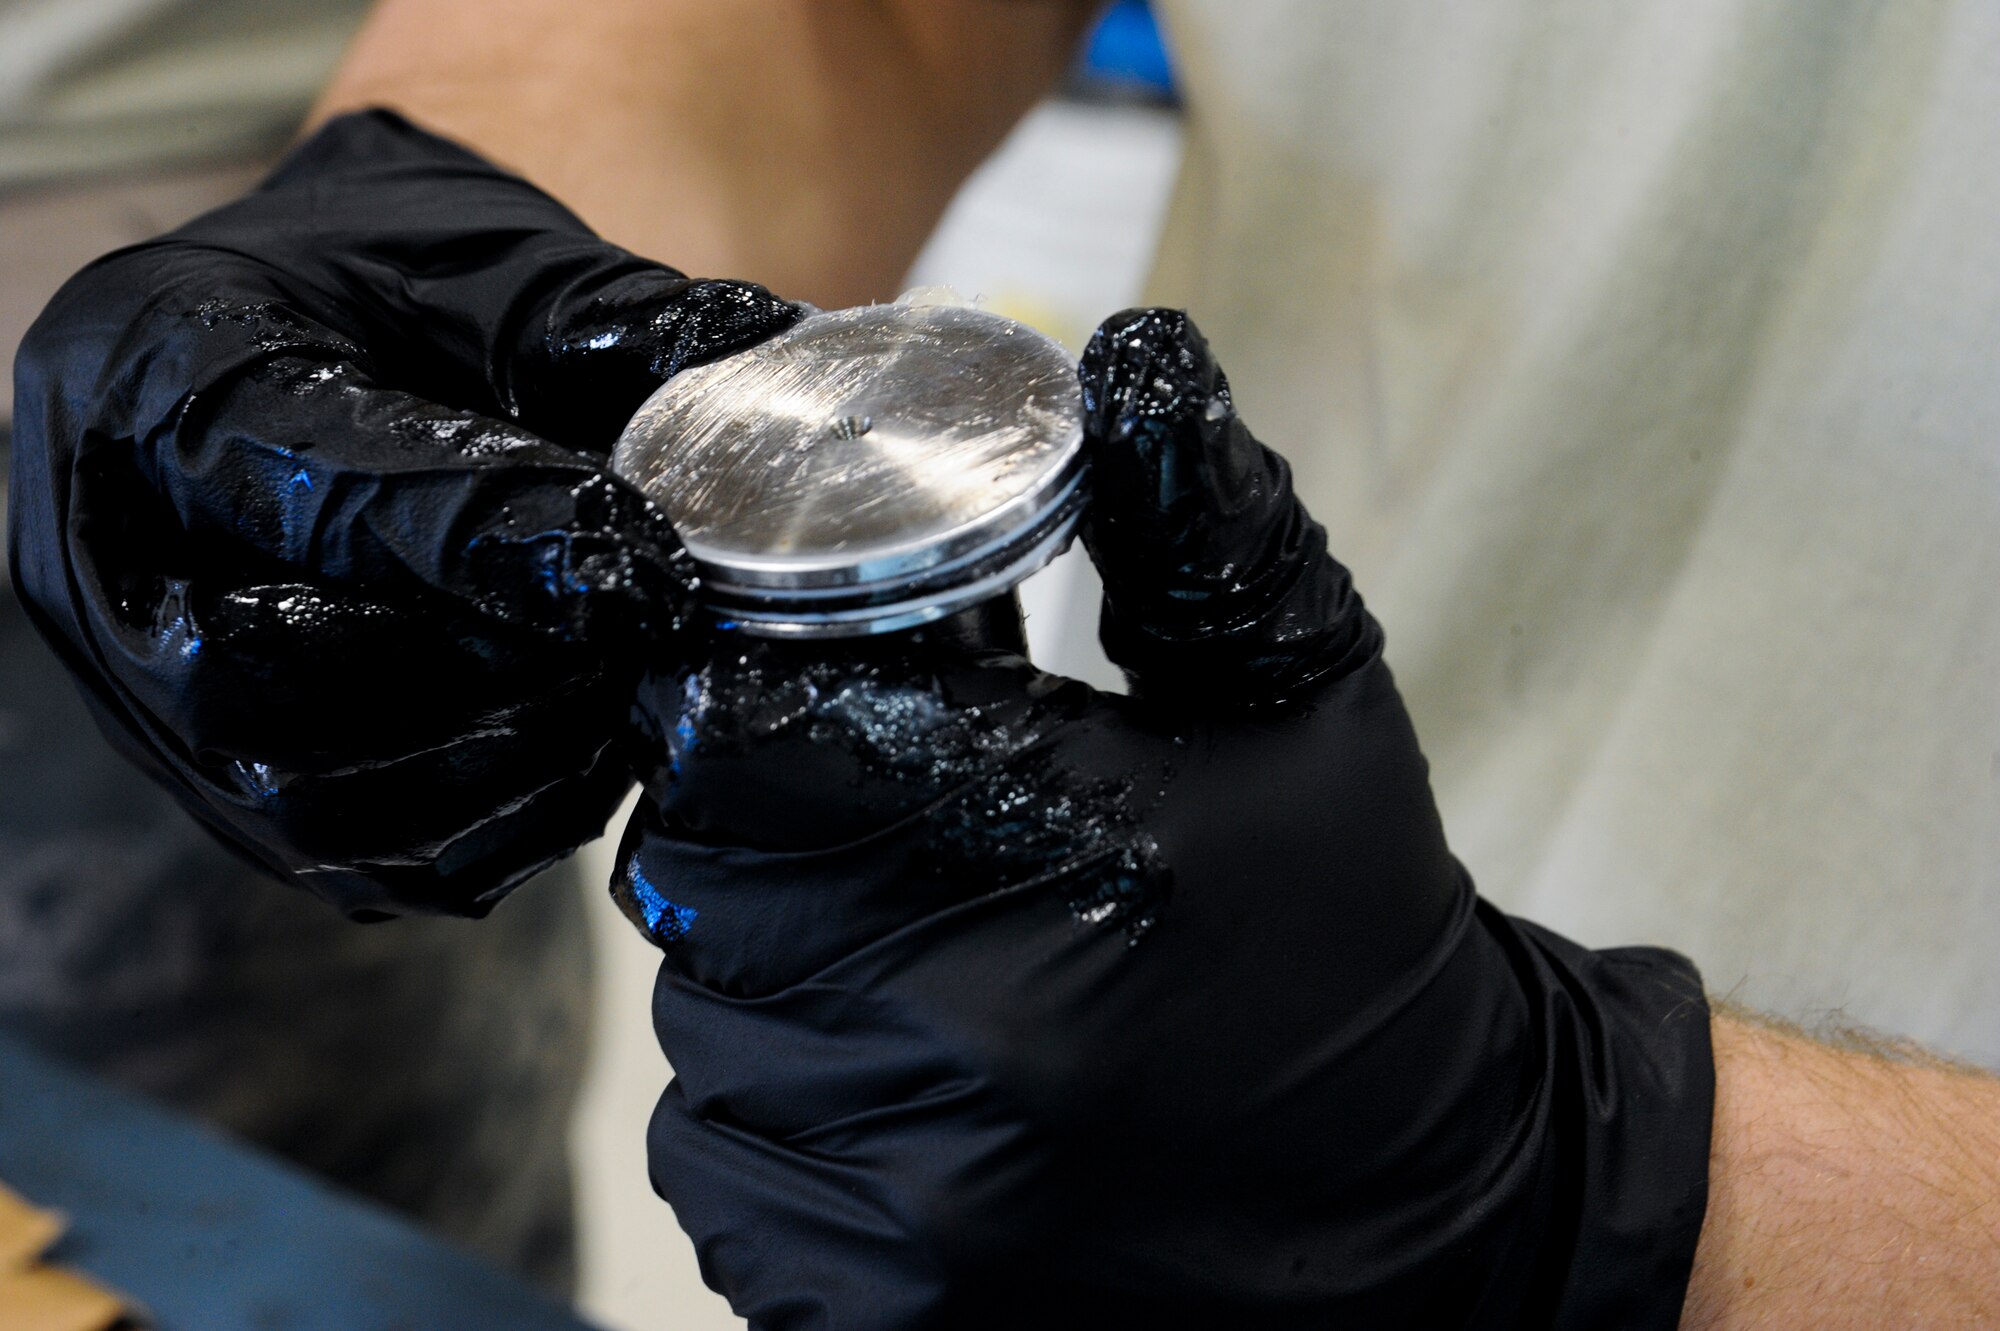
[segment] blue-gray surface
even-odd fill
[[[521,1283],[437,1242],[391,1214],[342,1194],[253,1149],[31,1053],[15,1041],[0,1036],[0,1178],[39,1206],[65,1212],[72,1225],[52,1256],[122,1291],[147,1307],[160,1331],[589,1331],[589,1324]]]

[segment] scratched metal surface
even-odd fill
[[[470,1326],[489,1331],[595,1331],[589,1323],[521,1283],[438,1242],[385,1211],[351,1199],[248,1147],[34,1054],[9,1037],[0,1037],[0,1178],[38,1206],[63,1211],[71,1226],[50,1259],[82,1270],[144,1305],[158,1331],[426,1331]]]
[[[723,582],[777,588],[838,586],[920,572],[1026,532],[1047,514],[1075,473],[1081,451],[1081,404],[1074,363],[1060,345],[1025,325],[963,306],[898,303],[815,314],[768,343],[677,376],[639,410],[613,454],[613,468],[662,504],[697,561]]]

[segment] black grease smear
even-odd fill
[[[524,371],[508,380],[501,391],[510,415],[532,422],[574,447],[609,450],[635,409],[658,385],[679,372],[758,343],[797,322],[802,310],[758,286],[736,281],[692,280],[649,266],[584,291],[567,291],[553,303],[537,338],[522,350]]]
[[[259,189],[168,234],[105,256],[68,281],[27,335],[18,361],[10,561],[32,617],[82,682],[112,740],[254,858],[354,913],[483,912],[502,890],[600,831],[627,784],[616,751],[638,662],[672,655],[694,570],[661,511],[606,471],[616,429],[665,376],[790,326],[799,310],[755,286],[691,280],[604,242],[552,198],[476,156],[385,111],[337,117],[295,149]]]
[[[1116,315],[1101,326],[1086,350],[1080,370],[1094,469],[1094,502],[1082,535],[1107,590],[1101,632],[1108,654],[1131,674],[1136,691],[1214,708],[1292,700],[1318,679],[1350,669],[1379,647],[1379,630],[1364,611],[1347,570],[1328,554],[1325,531],[1293,496],[1289,464],[1256,441],[1234,407],[1228,383],[1198,329],[1180,310],[1138,309]]]
[[[358,355],[360,350],[351,342],[334,334],[274,300],[233,300],[225,298],[209,298],[194,305],[192,315],[204,332],[213,333],[226,328],[237,330],[250,345],[267,352],[306,349]]]
[[[1089,771],[1072,753],[1098,722],[1087,687],[1041,673],[1016,656],[945,651],[913,634],[888,639],[807,647],[748,639],[670,685],[658,680],[643,692],[637,723],[658,759],[646,780],[675,834],[698,840],[795,852],[857,840],[903,819],[921,818],[922,847],[912,866],[930,901],[951,901],[1045,880],[1057,884],[1081,924],[1124,929],[1135,940],[1151,929],[1170,891],[1170,874],[1140,820],[1166,775]]]
[[[556,446],[507,422],[383,387],[352,362],[316,361],[287,351],[255,364],[189,403],[173,431],[140,455],[147,478],[171,499],[181,525],[200,535],[218,532],[295,569],[393,596],[443,590],[491,616],[574,641],[647,638],[676,631],[693,568],[661,513],[644,498],[608,476],[600,459]]]

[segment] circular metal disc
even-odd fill
[[[744,352],[676,375],[636,412],[613,452],[612,468],[661,504],[695,559],[715,608],[755,632],[825,635],[867,633],[922,622],[1012,586],[1066,545],[1081,508],[1082,405],[1073,361],[1059,344],[1022,324],[963,306],[893,304],[812,314],[779,336]]]

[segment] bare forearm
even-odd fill
[[[1059,74],[1094,4],[1078,0],[598,0],[580,5],[547,0],[382,0],[322,97],[314,119],[365,106],[390,106],[522,173],[562,199],[610,240],[693,273],[758,280],[789,296],[831,305],[889,296],[958,184]]]
[[[2000,1081],[1930,1059],[1826,1044],[1718,1010],[1713,1027],[1717,1085],[1709,1205],[1682,1321],[1692,1331],[1755,1327],[1876,1328],[1887,1326],[1962,1327],[2000,1325]]]

